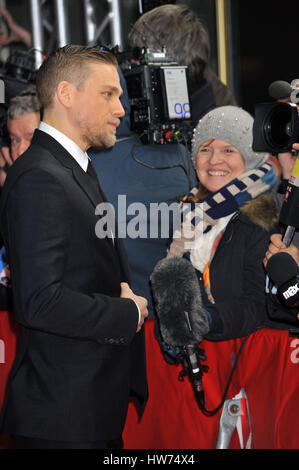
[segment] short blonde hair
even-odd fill
[[[42,64],[37,73],[36,82],[37,91],[40,102],[43,109],[50,107],[56,90],[59,83],[64,80],[74,83],[78,88],[82,87],[90,72],[89,64],[94,63],[102,63],[110,65],[117,66],[117,61],[114,55],[107,51],[96,47],[75,45],[68,45],[54,51]]]

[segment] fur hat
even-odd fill
[[[216,108],[209,112],[199,121],[197,126],[194,131],[192,143],[192,160],[195,167],[196,159],[199,147],[206,141],[214,139],[219,139],[227,142],[237,148],[244,158],[246,171],[260,166],[267,161],[269,154],[262,152],[254,152],[252,149],[253,134],[252,136],[253,120],[251,115],[241,108],[229,105]]]

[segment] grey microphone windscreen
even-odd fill
[[[173,346],[183,346],[195,344],[201,341],[205,335],[209,330],[209,325],[207,317],[203,307],[200,288],[196,273],[190,261],[179,257],[164,258],[158,262],[150,278],[156,310],[159,320],[161,335],[166,344]]]

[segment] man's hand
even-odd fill
[[[298,265],[299,263],[299,251],[296,246],[292,244],[291,243],[289,247],[286,247],[284,243],[282,241],[282,235],[280,234],[273,234],[270,238],[270,243],[263,262],[266,269],[267,263],[268,262],[271,256],[279,252],[285,252],[291,255]]]
[[[127,283],[122,282],[120,285],[121,285],[121,293],[120,297],[123,298],[128,298],[134,301],[137,305],[139,309],[140,313],[140,317],[138,325],[136,332],[139,332],[145,320],[145,319],[148,315],[148,301],[143,297],[135,295]]]

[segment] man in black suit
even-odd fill
[[[11,272],[15,314],[20,326],[19,350],[11,371],[6,401],[2,415],[2,431],[12,434],[15,448],[105,448],[118,447],[125,420],[129,396],[134,395],[138,399],[142,410],[147,399],[144,340],[142,325],[147,314],[147,300],[131,292],[129,285],[129,271],[125,251],[113,228],[113,219],[101,233],[94,228],[99,220],[97,204],[107,202],[85,151],[90,147],[109,147],[115,144],[115,132],[124,111],[119,100],[121,93],[116,60],[110,53],[95,48],[80,46],[66,46],[57,50],[46,59],[37,73],[37,89],[43,111],[43,118],[28,150],[11,167],[3,191],[0,212],[2,232],[7,250]]]

